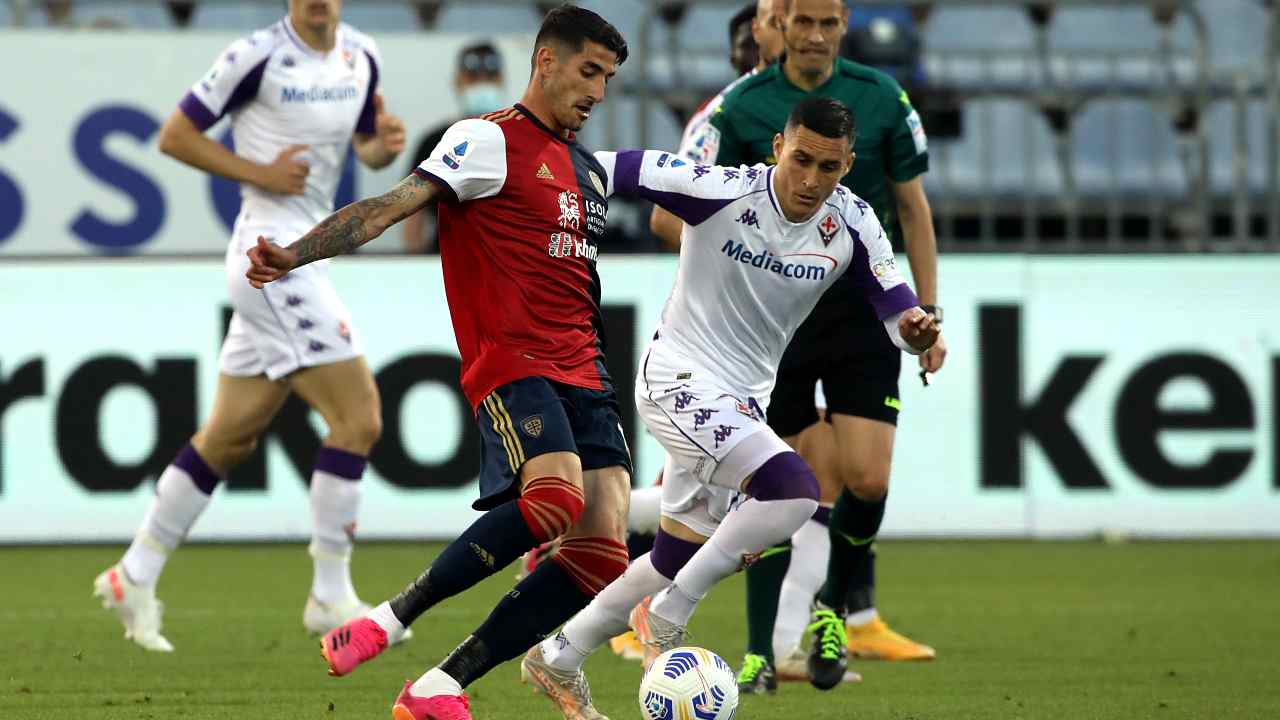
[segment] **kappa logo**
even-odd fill
[[[759,230],[760,226],[757,215],[753,209],[748,208],[744,210],[742,214],[737,218],[736,222],[746,225],[751,225]]]
[[[536,179],[549,180],[555,180],[555,177],[550,170],[545,162],[540,165],[540,166],[536,174]]]
[[[839,229],[839,225],[832,214],[828,214],[818,226],[819,232],[825,247],[831,243]]]
[[[525,418],[521,423],[521,427],[523,431],[531,437],[536,439],[542,434],[544,427],[543,419],[540,414]]]

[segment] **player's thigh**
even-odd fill
[[[837,499],[844,485],[840,470],[839,454],[833,424],[821,420],[807,428],[799,435],[796,443],[790,443],[813,470],[819,482],[821,493],[821,503],[832,503]]]
[[[499,387],[483,398],[477,410],[476,419],[481,438],[480,498],[472,505],[478,510],[488,510],[519,496],[521,486],[539,477],[556,476],[582,488],[582,468],[569,419],[559,392],[545,379],[538,376],[520,379]]]
[[[607,537],[621,540],[626,537],[630,494],[630,473],[620,465],[583,471],[583,486],[585,502],[583,513],[564,537]]]
[[[210,414],[194,438],[195,447],[207,461],[215,465],[225,464],[224,457],[241,453],[245,445],[252,445],[270,423],[289,395],[289,385],[279,381],[273,381],[262,375],[243,377],[220,374]],[[215,467],[216,470],[225,471],[227,467]]]
[[[570,535],[620,537],[625,537],[632,471],[632,461],[621,423],[617,398],[612,388],[595,389],[552,383],[562,397],[581,464],[586,508]]]
[[[661,508],[659,526],[663,531],[680,539],[701,544],[713,533],[732,506],[739,493],[709,485],[701,481],[688,469],[668,455],[664,467],[664,480],[661,490]]]
[[[862,499],[875,501],[887,493],[896,430],[896,426],[883,421],[869,418],[833,413],[831,417],[839,453],[841,475],[847,487]]]
[[[332,433],[343,431],[358,435],[367,434],[369,444],[375,441],[381,426],[381,411],[380,398],[374,377],[364,357],[355,357],[343,361],[301,368],[288,377],[291,388],[325,419]]]

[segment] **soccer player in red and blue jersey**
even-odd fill
[[[462,362],[461,386],[473,406],[483,438],[479,509],[488,511],[443,551],[432,566],[396,597],[326,635],[321,644],[332,675],[343,675],[378,654],[427,609],[490,576],[538,544],[563,536],[559,550],[500,601],[488,619],[439,665],[405,686],[392,709],[396,720],[459,720],[470,717],[464,687],[504,661],[518,657],[586,605],[597,592],[626,570],[625,524],[631,464],[621,427],[614,387],[603,365],[599,281],[595,266],[607,210],[605,168],[573,138],[604,97],[607,82],[627,56],[626,43],[616,29],[592,11],[565,5],[548,13],[536,38],[530,83],[519,105],[452,126],[428,160],[388,193],[344,207],[287,248],[261,240],[250,252],[249,281],[258,288],[307,263],[352,251],[431,202],[439,201],[442,261],[447,295]]]

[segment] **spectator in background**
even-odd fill
[[[75,19],[72,0],[46,0],[43,5],[49,27],[64,29],[79,29],[83,28],[96,29],[118,29],[123,28],[124,24],[113,18],[99,17],[87,23],[83,23]]]
[[[176,26],[181,28],[185,28],[189,27],[195,11],[197,4],[194,0],[169,0],[165,4],[171,18]]]
[[[493,44],[486,40],[465,47],[459,52],[453,84],[461,116],[450,118],[426,134],[411,157],[410,173],[429,157],[449,127],[460,119],[476,117],[503,107],[507,102],[501,55]],[[436,211],[434,203],[405,221],[403,240],[405,251],[412,253],[433,253],[438,251],[436,232]]]

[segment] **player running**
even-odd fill
[[[939,332],[897,270],[891,248],[870,206],[837,184],[853,164],[854,117],[839,101],[813,97],[796,105],[774,145],[778,166],[718,167],[689,163],[671,154],[652,151],[595,154],[608,171],[609,191],[655,201],[685,222],[677,279],[636,380],[636,400],[644,423],[667,451],[659,531],[652,551],[639,558],[557,634],[531,649],[522,662],[522,677],[546,693],[569,720],[599,720],[581,666],[589,654],[627,626],[632,607],[645,595],[658,592],[637,632],[654,655],[678,646],[695,607],[714,584],[739,568],[747,558],[794,533],[818,508],[819,485],[808,465],[766,424],[765,415],[779,362],[792,334],[831,284],[847,276],[875,309],[888,337],[899,347],[917,354],[931,347]]]
[[[796,333],[780,365],[768,423],[780,435],[795,441],[807,427],[816,446],[834,438],[838,472],[846,486],[830,513],[830,559],[810,627],[814,635],[808,663],[810,682],[827,689],[844,679],[848,655],[896,660],[933,658],[933,649],[897,634],[880,618],[874,604],[874,542],[884,515],[899,403],[900,352],[880,331],[876,314],[847,277],[834,284]],[[824,96],[841,100],[857,117],[861,130],[856,149],[860,159],[842,183],[872,206],[893,243],[903,240],[921,300],[938,322],[936,241],[921,176],[928,168],[927,139],[919,117],[896,82],[882,72],[837,57],[848,23],[848,9],[841,0],[788,0],[779,16],[786,51],[784,60],[741,83],[726,99],[708,126],[707,144],[716,147],[715,161],[723,166],[770,160],[773,136],[782,128],[792,107],[807,97]],[[764,601],[778,596],[787,554],[765,558],[748,569],[749,642],[739,686],[746,692],[768,691],[772,683],[774,603]],[[932,373],[941,367],[946,351],[942,340],[920,357],[921,369]],[[815,408],[815,385],[820,379],[826,398],[827,416],[820,419]],[[803,594],[789,592],[788,597],[803,600]],[[834,433],[823,432],[826,419]]]
[[[393,599],[327,634],[321,646],[332,675],[343,675],[378,654],[429,608],[490,576],[541,543],[563,536],[558,552],[522,580],[498,604],[487,620],[440,664],[404,687],[392,709],[397,720],[458,720],[471,717],[463,689],[496,666],[523,653],[583,607],[626,568],[625,524],[631,462],[623,437],[614,389],[603,363],[597,254],[607,215],[606,169],[573,138],[605,96],[606,85],[629,51],[615,27],[590,10],[565,5],[548,13],[536,38],[530,81],[521,102],[511,108],[455,124],[416,172],[386,194],[346,206],[287,248],[259,239],[248,275],[254,286],[291,277],[287,274],[314,261],[352,251],[432,201],[439,200],[441,251],[446,290],[462,363],[461,386],[476,412],[482,437],[480,518],[443,551],[430,568]]]
[[[94,594],[123,621],[126,637],[149,650],[172,651],[173,646],[161,633],[161,608],[154,589],[168,557],[187,536],[225,474],[251,454],[262,433],[293,391],[323,417],[329,430],[316,457],[310,488],[314,577],[303,615],[306,629],[319,634],[369,610],[353,589],[349,569],[366,458],[382,429],[379,396],[349,313],[328,278],[327,263],[314,265],[290,278],[289,284],[256,291],[244,282],[245,252],[259,235],[288,243],[329,214],[349,143],[362,163],[376,169],[389,165],[405,145],[402,121],[384,111],[377,90],[381,59],[371,38],[340,21],[340,0],[316,1],[289,0],[287,17],[232,44],[186,95],[160,131],[160,150],[197,169],[241,182],[242,206],[227,250],[225,268],[233,315],[220,354],[220,373],[211,416],[160,476],[154,497],[135,538],[121,560],[94,579]],[[203,133],[228,114],[236,147],[234,153]]]

